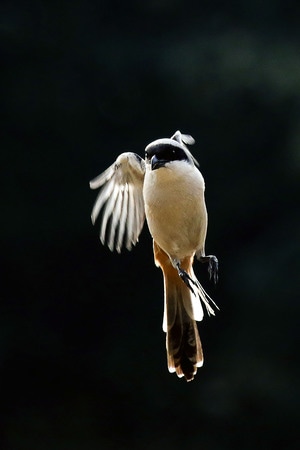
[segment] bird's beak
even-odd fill
[[[165,166],[166,162],[168,162],[168,161],[160,159],[159,160],[155,154],[151,159],[151,170],[155,170],[161,167]]]

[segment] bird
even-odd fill
[[[169,138],[156,139],[145,147],[145,159],[133,152],[126,152],[119,155],[114,163],[90,182],[90,189],[100,189],[92,210],[91,219],[93,224],[101,216],[100,241],[112,251],[120,252],[125,246],[129,251],[137,242],[146,220],[153,242],[154,264],[162,270],[164,282],[164,299],[163,330],[166,334],[166,347],[168,371],[188,381],[193,380],[198,368],[203,365],[203,352],[197,324],[204,316],[204,307],[209,315],[214,315],[218,307],[202,286],[196,277],[193,268],[194,258],[208,265],[209,278],[216,284],[218,277],[218,258],[213,255],[205,255],[205,245],[208,218],[204,195],[205,187],[204,179],[199,169],[199,164],[187,147],[195,143],[194,138],[187,134],[183,134],[178,130]]]

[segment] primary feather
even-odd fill
[[[95,189],[101,188],[92,211],[91,218],[94,224],[102,209],[102,218],[100,230],[100,239],[103,245],[106,243],[111,251],[115,249],[120,252],[124,244],[129,251],[136,243],[143,227],[145,216],[143,197],[143,184],[145,169],[145,161],[135,153],[129,152],[121,154],[111,166],[101,174],[90,182],[90,188]]]

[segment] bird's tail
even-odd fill
[[[193,380],[198,368],[203,365],[203,355],[202,348],[196,321],[203,319],[203,310],[200,301],[201,296],[199,292],[192,292],[178,275],[178,271],[173,267],[167,254],[154,242],[154,251],[156,264],[163,270],[164,278],[165,305],[164,314],[163,328],[166,333],[166,341],[168,368],[170,372],[175,372],[180,377],[185,377],[187,381]],[[200,285],[201,289],[203,289],[195,277],[192,268],[192,258],[187,258],[181,265],[182,269],[186,271],[192,279]]]
[[[175,372],[180,377],[185,376],[187,381],[192,381],[197,371],[197,368],[203,366],[203,355],[202,348],[196,321],[190,317],[185,308],[183,297],[191,295],[188,289],[179,278],[180,285],[169,284],[169,279],[165,280],[166,289],[165,293],[166,299],[166,313],[167,317],[166,336],[166,343],[168,367],[170,372]],[[169,312],[170,309],[175,309],[175,311]],[[171,316],[172,321],[168,320]]]

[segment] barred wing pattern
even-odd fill
[[[129,251],[137,242],[145,221],[145,213],[143,197],[143,185],[145,170],[145,161],[137,154],[130,152],[126,152],[121,154],[111,166],[101,174],[90,182],[91,189],[96,189],[101,188],[93,208],[91,216],[93,224],[94,224],[101,211],[102,214],[100,232],[100,239],[102,244],[107,244],[112,252],[115,248],[119,253],[124,245]]]

